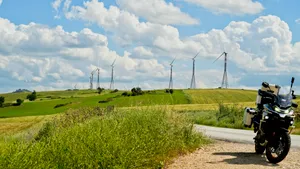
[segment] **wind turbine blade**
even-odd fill
[[[172,65],[176,59],[176,57],[171,63],[170,65]]]
[[[224,52],[212,63],[214,63],[223,56],[225,52]]]
[[[115,59],[111,66],[115,66],[114,65],[116,61],[116,59]]]
[[[196,56],[192,59],[194,59],[199,55],[200,51],[195,55]]]

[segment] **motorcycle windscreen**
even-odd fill
[[[292,104],[292,95],[289,90],[285,88],[281,88],[277,97],[277,101],[276,101],[278,105],[282,108],[290,107]]]

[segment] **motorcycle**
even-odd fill
[[[280,162],[285,159],[290,150],[291,142],[290,134],[295,127],[294,122],[295,117],[293,108],[297,108],[299,106],[295,103],[291,101],[296,98],[292,89],[294,82],[294,76],[291,81],[290,91],[284,93],[280,86],[276,85],[271,85],[266,82],[262,82],[262,88],[258,90],[258,93],[256,103],[256,109],[246,107],[245,109],[243,122],[245,127],[254,127],[254,133],[257,133],[254,138],[255,146],[255,150],[257,154],[263,154],[265,150],[268,161],[275,164]]]

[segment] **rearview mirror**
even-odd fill
[[[269,84],[267,82],[263,82],[262,85],[264,88],[269,88]]]

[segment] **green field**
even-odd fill
[[[193,104],[209,104],[221,102],[226,103],[249,102],[254,102],[256,98],[257,94],[257,91],[249,90],[245,90],[239,89],[241,90],[231,89],[224,90],[222,89],[202,89],[198,90],[184,90],[184,92],[190,96]]]
[[[32,102],[26,101],[20,106],[16,106],[0,108],[0,118],[10,117],[31,116],[56,114],[63,112],[69,109],[74,109],[84,107],[96,107],[94,106],[105,107],[109,106],[124,107],[146,106],[155,105],[183,105],[181,106],[192,104],[199,104],[200,110],[207,109],[210,107],[214,107],[219,102],[229,103],[242,102],[255,102],[256,91],[236,90],[207,89],[208,90],[175,90],[173,94],[165,93],[162,89],[151,93],[145,93],[144,95],[127,97],[121,96],[122,92],[120,91],[116,93],[110,93],[110,91],[106,91],[99,95],[94,91],[89,90],[69,91],[38,92],[37,93],[37,100]],[[0,96],[4,96],[7,102],[13,102],[18,98],[25,99],[28,93],[13,93],[11,94],[1,94]],[[66,106],[55,108],[54,107],[59,104],[67,104]],[[97,103],[100,101],[104,101],[110,98],[110,101],[105,103]]]
[[[65,98],[76,97],[86,97],[98,95],[97,94],[95,90],[73,90],[71,91],[53,91],[37,92],[37,97],[44,100],[47,99],[55,99],[61,98],[61,99]],[[15,102],[17,98],[18,99],[26,100],[27,95],[31,93],[28,92],[25,92],[21,93],[12,93],[0,94],[0,96],[4,96],[7,103],[8,102]]]
[[[97,91],[63,91],[59,96],[59,91],[55,92],[37,92],[38,100],[31,102],[27,101],[20,106],[15,106],[0,108],[0,118],[11,117],[29,116],[46,115],[54,114],[58,113],[63,112],[69,109],[75,109],[85,107],[94,107],[98,106],[104,108],[108,106],[125,107],[139,106],[160,105],[169,105],[184,104],[188,104],[188,100],[186,96],[182,90],[176,90],[172,95],[164,92],[165,91],[155,91],[155,93],[147,93],[143,95],[137,96],[121,96],[122,92],[112,93],[108,91],[100,95],[95,92]],[[2,95],[10,101],[14,100],[16,98],[25,98],[26,94],[23,93],[19,94],[8,94]],[[68,105],[57,108],[53,108],[59,104],[65,104],[69,103]],[[106,103],[99,103],[99,101],[104,101],[108,99],[110,99],[110,101]]]

